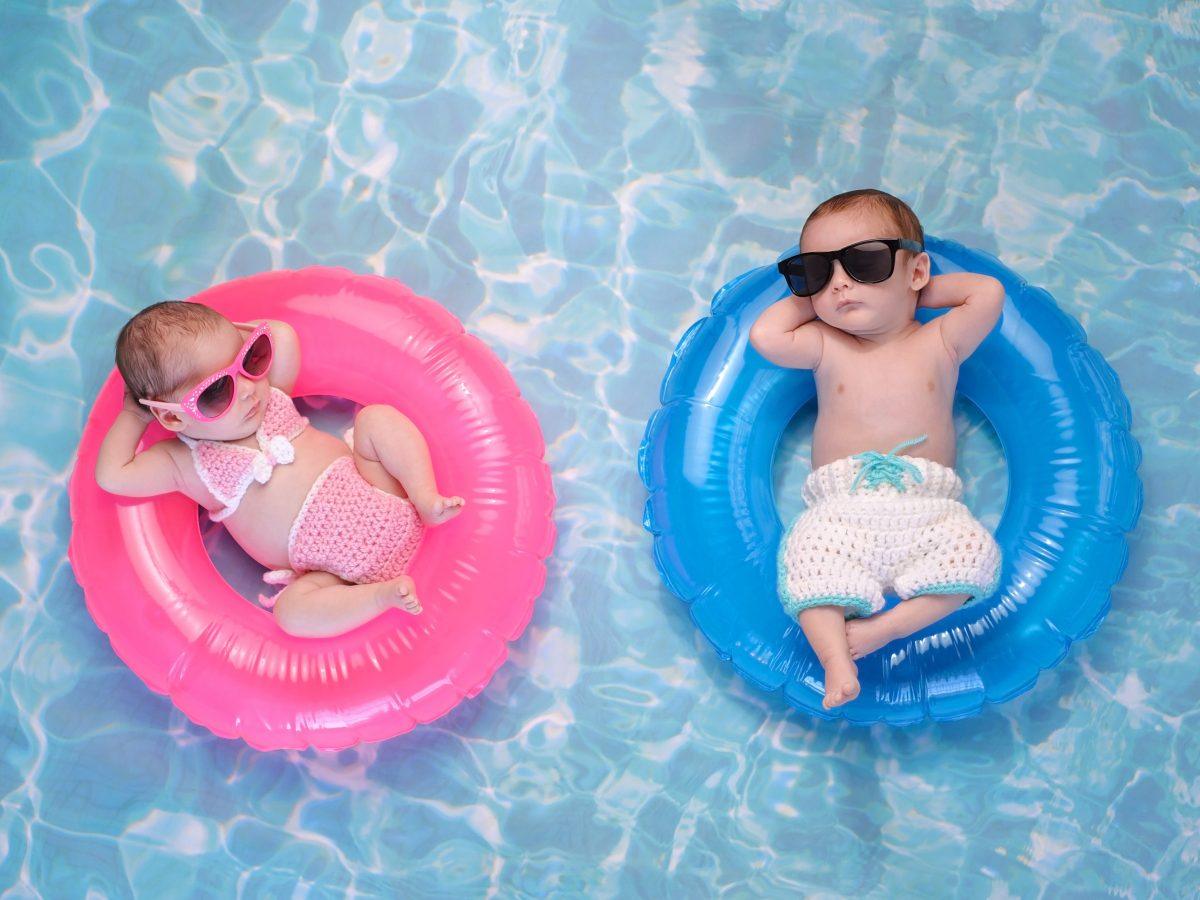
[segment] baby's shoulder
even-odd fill
[[[192,450],[180,437],[175,436],[163,440],[152,446],[149,450],[157,450],[169,457],[178,470],[181,481],[186,479],[188,475],[195,476],[195,470],[192,460]]]

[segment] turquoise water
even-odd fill
[[[1196,317],[1200,20],[1198,4],[1004,2],[948,3],[465,3],[15,3],[0,5],[0,856],[0,888],[19,896],[364,896],[717,895],[1195,896],[1200,853],[1200,666],[1197,587],[1200,322]],[[634,459],[670,350],[723,282],[786,248],[810,207],[830,193],[871,184],[906,197],[932,233],[988,250],[1057,297],[1123,379],[1144,453],[1145,506],[1107,622],[1023,697],[964,722],[890,730],[810,721],[749,687],[716,658],[654,572]],[[236,276],[314,262],[388,274],[441,301],[505,360],[542,423],[559,498],[557,548],[532,622],[487,690],[435,724],[387,742],[335,753],[260,753],[197,728],[122,666],[88,616],[65,556],[70,526],[65,488],[83,421],[111,362],[112,338],[132,311]],[[1006,471],[987,423],[965,406],[958,415],[968,499],[989,525],[999,520]],[[776,474],[783,514],[797,512],[812,419],[801,419],[786,440]]]

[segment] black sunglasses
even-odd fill
[[[839,260],[848,276],[861,283],[879,283],[887,280],[893,273],[897,249],[905,249],[915,253],[924,251],[918,242],[906,239],[872,239],[855,243],[835,251],[801,253],[778,262],[777,267],[794,296],[809,297],[821,292],[831,278],[834,260]]]

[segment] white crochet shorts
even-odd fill
[[[991,595],[998,586],[1001,554],[993,535],[961,503],[963,484],[955,471],[929,459],[871,452],[838,460],[813,470],[801,491],[808,508],[786,532],[779,551],[779,593],[786,612],[794,618],[802,609],[825,605],[844,607],[846,617],[867,616],[883,609],[883,591],[890,587],[901,600],[924,594],[967,594],[971,600]]]

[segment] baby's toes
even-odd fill
[[[852,661],[846,659],[831,662],[826,669],[825,678],[825,697],[822,705],[829,710],[852,700],[858,696],[860,690],[857,675],[856,667]]]
[[[440,497],[430,506],[428,514],[425,518],[426,524],[433,525],[443,524],[458,515],[462,510],[465,504],[464,498],[457,496],[453,497]]]
[[[403,587],[398,597],[401,607],[409,612],[416,614],[422,612],[422,607],[415,590],[415,584],[408,578],[403,579]]]
[[[860,692],[860,686],[856,679],[838,681],[833,687],[827,688],[826,698],[823,702],[824,707],[832,709],[849,702],[856,698]]]
[[[387,584],[390,597],[390,605],[396,606],[412,614],[419,614],[423,609],[416,594],[414,582],[407,576],[402,576]]]
[[[841,697],[843,703],[847,703],[857,698],[861,690],[859,681],[855,680],[846,681],[842,684]]]

